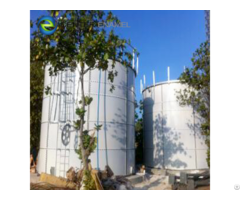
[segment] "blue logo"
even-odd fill
[[[46,35],[50,35],[54,33],[56,31],[57,27],[57,23],[55,22],[54,18],[49,16],[44,16],[46,17],[43,17],[39,20],[38,25],[39,28],[41,32],[42,33]]]

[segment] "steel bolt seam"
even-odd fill
[[[104,96],[115,98],[119,99],[126,100],[126,98],[119,96],[113,95],[109,95],[105,94],[107,95],[101,94],[100,95],[101,97]],[[91,93],[91,95],[98,96],[97,95],[97,93]],[[128,100],[128,102],[136,104],[134,103],[136,102],[129,100]],[[49,96],[47,96],[43,98],[43,100],[49,98]],[[86,94],[90,95],[89,93]]]
[[[115,90],[118,95],[106,94],[101,91],[100,96],[102,98],[100,102],[100,114],[99,123],[104,125],[103,126],[99,134],[100,138],[99,154],[100,160],[100,167],[102,170],[105,166],[107,157],[110,166],[116,175],[125,175],[134,172],[135,164],[134,154],[135,150],[134,141],[134,127],[135,90],[134,83],[135,75],[133,70],[128,70],[130,72],[126,73],[127,69],[117,62],[116,69],[119,72],[117,81],[126,84],[125,80],[129,80],[129,85],[123,85],[115,84]],[[55,78],[55,82],[51,84],[47,68],[45,70],[45,81],[44,86],[53,86],[52,91],[53,95],[44,95],[41,129],[41,137],[39,159],[37,169],[39,173],[44,172],[51,173],[52,167],[56,176],[65,176],[66,169],[71,166],[81,168],[81,163],[75,151],[76,147],[78,148],[79,142],[79,134],[71,131],[69,144],[66,143],[67,146],[62,145],[61,140],[62,129],[67,124],[73,125],[72,124],[75,119],[74,109],[81,93],[77,86],[71,92],[71,88],[76,85],[77,81],[72,81],[64,76],[72,76],[71,72],[67,75],[65,72],[59,73],[59,86],[65,86],[61,89],[57,86],[58,78]],[[85,81],[88,87],[86,85],[86,94],[92,96],[95,103],[96,99],[95,89],[96,83],[100,83],[102,88],[108,88],[109,84],[101,79],[101,81]],[[93,102],[90,109],[86,108],[88,110],[86,127],[90,129],[94,128],[95,118],[95,106]],[[90,157],[94,168],[96,165],[96,151]],[[48,145],[46,147],[46,127],[50,125]],[[92,77],[96,77],[97,70],[93,70],[91,79]],[[126,95],[126,97],[120,96],[123,91]],[[50,119],[46,118],[47,113],[52,117]],[[78,80],[78,74],[75,74],[76,80]],[[59,118],[54,119],[55,113]],[[133,171],[129,169],[131,165],[133,167]],[[55,106],[57,101],[58,101],[59,106]],[[69,105],[63,102],[71,102]],[[106,139],[104,139],[104,134],[106,134]],[[50,101],[51,106],[47,105]],[[68,96],[65,94],[67,93],[71,94]],[[65,117],[66,111],[67,113],[67,117]],[[49,156],[45,156],[47,152]],[[47,169],[43,168],[45,165]],[[108,142],[107,146],[104,145]],[[68,84],[66,89],[66,84]]]
[[[116,84],[107,83],[100,81],[100,84],[110,85],[111,86],[112,85],[117,87],[121,87],[125,89],[127,88],[128,90],[129,91],[134,93],[135,95],[135,91],[131,89],[133,88],[131,87],[127,87],[122,85]],[[84,79],[84,83],[90,83],[88,82],[93,83],[99,83],[99,81],[95,81],[91,80],[93,81],[85,80]],[[51,83],[50,83],[46,85],[45,86],[45,87],[50,86],[55,84],[55,82]],[[74,83],[77,84],[77,81]],[[54,75],[53,77],[55,77]]]
[[[207,148],[203,136],[197,136],[200,132],[199,127],[195,127],[197,123],[200,123],[199,119],[195,123],[196,117],[194,117],[192,108],[185,106],[180,106],[175,94],[177,90],[187,87],[178,81],[170,81],[166,82],[158,83],[154,86],[149,86],[143,90],[143,107],[144,151],[144,161],[146,166],[155,168],[179,170],[188,169],[204,169],[208,168],[206,160],[206,154]]]

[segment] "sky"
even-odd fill
[[[139,59],[139,72],[136,78],[135,84],[136,88],[136,101],[142,100],[142,96],[140,92],[140,81],[145,74],[146,78],[146,86],[152,85],[153,81],[152,75],[152,71],[155,71],[156,81],[157,82],[167,81],[167,67],[170,66],[170,80],[177,80],[183,71],[183,66],[190,67],[192,66],[191,61],[192,56],[195,51],[200,45],[200,44],[206,40],[204,12],[203,10],[195,11],[146,11],[142,10],[136,11],[126,10],[112,10],[113,14],[117,16],[122,22],[127,22],[129,27],[118,27],[113,29],[121,38],[130,39],[133,46],[137,49],[140,54]],[[47,11],[30,11],[30,18],[34,21],[42,15],[48,15]]]

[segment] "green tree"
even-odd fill
[[[80,157],[83,163],[84,174],[89,174],[89,157],[96,147],[96,138],[94,134],[95,131],[100,129],[102,125],[94,127],[94,130],[84,130],[86,106],[91,104],[92,98],[85,95],[84,86],[84,75],[90,70],[97,69],[108,72],[108,80],[112,85],[110,91],[114,90],[113,82],[114,78],[117,74],[115,67],[117,61],[127,67],[131,67],[132,53],[126,48],[130,46],[130,42],[119,38],[119,36],[115,34],[113,30],[106,31],[106,27],[102,25],[110,23],[116,24],[120,23],[119,19],[110,12],[106,15],[104,11],[88,11],[49,11],[53,17],[57,18],[57,14],[59,16],[57,20],[58,25],[57,30],[51,35],[44,35],[37,30],[32,35],[33,46],[35,50],[31,54],[31,61],[41,61],[45,67],[45,65],[50,64],[49,75],[53,76],[69,67],[73,71],[77,71],[79,74],[79,79],[81,90],[81,99],[76,110],[76,113],[79,118],[75,123],[75,128],[79,131],[80,135],[79,157]],[[111,67],[109,67],[109,60],[111,60]],[[39,19],[35,22],[38,24]]]
[[[29,152],[34,149],[38,151],[39,145],[40,135],[40,131],[42,112],[42,104],[44,81],[44,72],[42,66],[43,66],[41,62],[36,61],[32,61],[32,57],[34,52],[36,51],[35,47],[34,42],[31,38],[29,41]],[[32,28],[33,23],[30,19],[29,22],[29,28]]]
[[[44,71],[40,62],[31,62],[30,65],[30,148],[38,150],[39,149],[40,135],[41,121],[42,107],[42,103],[44,84]]]
[[[138,107],[140,116],[139,116],[137,112],[135,112],[135,139],[136,156],[135,155],[136,163],[138,164],[142,164],[143,162],[143,117],[142,119],[143,103],[141,99],[138,106],[137,101],[136,103],[136,107],[137,109]]]
[[[189,105],[193,106],[194,111],[198,113],[203,120],[201,125],[201,129],[202,133],[206,138],[205,142],[208,147],[207,156],[207,161],[210,168],[210,46],[208,42],[206,42],[201,44],[199,49],[197,49],[193,56],[192,60],[193,68],[186,68],[185,72],[181,73],[180,79],[181,83],[189,86],[183,90],[178,91],[178,95],[177,97],[181,105]]]

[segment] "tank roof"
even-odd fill
[[[166,81],[157,83],[154,85],[147,86],[147,87],[143,89],[142,93],[146,90],[153,87],[160,85],[167,84],[176,83],[180,83],[180,80],[172,80],[170,81]]]

